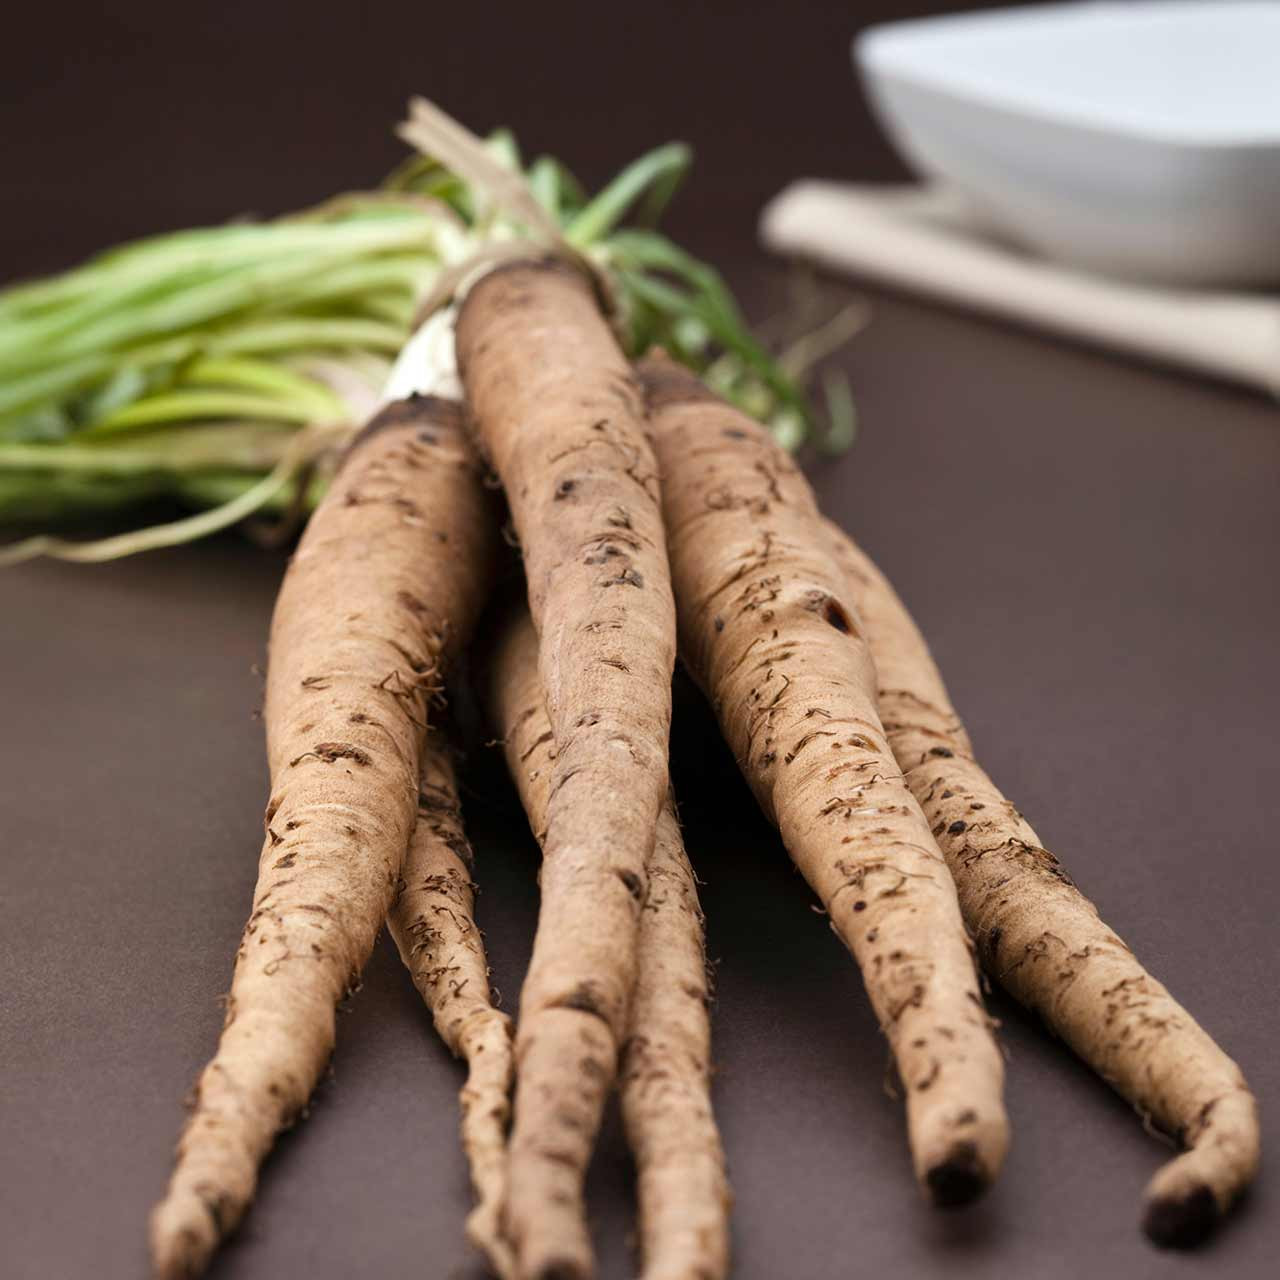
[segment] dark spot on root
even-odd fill
[[[631,871],[623,870],[617,873],[619,879],[623,884],[632,898],[637,902],[641,901],[643,894],[643,886],[639,877]]]
[[[350,744],[335,742],[318,743],[311,751],[302,754],[290,762],[290,767],[294,767],[307,758],[315,758],[325,763],[333,763],[340,759],[348,759],[357,765],[363,767],[371,764],[371,758],[367,753]]]
[[[616,585],[626,585],[641,589],[644,585],[643,576],[633,568],[628,568],[619,573],[616,577],[605,579],[602,585],[606,587]]]
[[[566,479],[559,482],[556,487],[553,496],[553,500],[557,501],[561,501],[570,496],[576,487],[577,482],[573,479]]]
[[[463,425],[461,406],[450,400],[416,394],[404,399],[390,402],[376,415],[352,442],[339,465],[343,467],[358,450],[373,437],[388,429],[401,428],[417,428],[415,435],[422,443],[433,444],[438,442],[428,425],[458,431]],[[432,440],[422,439],[430,433]]]
[[[866,909],[867,903],[863,900],[854,901],[853,908],[853,912],[861,912]]]
[[[958,1208],[973,1202],[987,1189],[988,1178],[979,1160],[976,1147],[972,1142],[957,1143],[948,1159],[928,1171],[926,1181],[932,1203],[938,1208]]]
[[[630,515],[626,509],[620,506],[614,508],[606,518],[606,523],[613,527],[623,529],[631,529],[632,525]]]
[[[647,408],[653,413],[671,405],[703,402],[720,403],[720,399],[691,370],[668,358],[652,358],[644,360],[638,370]]]
[[[721,616],[717,615],[714,619],[714,627],[717,632],[723,632],[725,625],[725,619]]]
[[[597,996],[590,983],[582,983],[568,995],[556,1002],[553,1007],[569,1009],[585,1013],[607,1022]]]
[[[427,612],[427,607],[424,602],[407,590],[399,590],[396,594],[397,601],[406,609],[412,613],[420,615]]]
[[[994,960],[997,956],[1003,933],[1002,927],[996,926],[990,930],[987,936],[987,951],[989,959]]]
[[[930,754],[936,757],[945,758],[953,758],[954,753],[951,749],[943,747],[934,747],[930,749]]]
[[[1197,1246],[1210,1234],[1218,1219],[1217,1205],[1208,1186],[1200,1185],[1184,1197],[1163,1197],[1154,1199],[1148,1204],[1143,1220],[1143,1230],[1151,1241],[1162,1248],[1185,1249]]]
[[[806,593],[803,602],[804,608],[819,615],[830,625],[843,634],[856,634],[856,630],[846,611],[839,601],[822,589],[815,589]]]
[[[737,440],[743,440],[748,438],[748,433],[742,429],[736,428],[727,428],[721,433],[727,438]]]
[[[829,599],[823,611],[823,618],[830,625],[842,633],[849,634],[853,632],[852,624],[842,606],[835,599]]]
[[[555,1259],[543,1265],[533,1275],[532,1280],[587,1280],[587,1275],[575,1261],[567,1259]]]
[[[208,1214],[214,1226],[216,1234],[220,1237],[225,1234],[226,1222],[224,1218],[225,1208],[221,1197],[208,1195],[198,1191],[197,1194],[203,1207]]]
[[[967,828],[967,824],[962,820],[957,820],[951,824],[947,829],[949,834],[957,835],[963,833]]]

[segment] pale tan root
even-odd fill
[[[693,872],[686,855],[671,801],[660,812],[637,948],[638,973],[628,1035],[622,1049],[619,1082],[624,1126],[637,1162],[642,1280],[718,1280],[727,1274],[729,1254],[728,1212],[731,1203],[722,1148],[710,1101],[710,1020],[702,919]],[[555,741],[543,702],[537,664],[537,639],[527,613],[522,611],[506,626],[489,671],[491,716],[536,838],[544,839],[548,795],[555,768]]]
[[[265,714],[272,789],[253,908],[240,945],[218,1051],[200,1077],[167,1194],[151,1215],[151,1247],[160,1277],[188,1277],[202,1271],[219,1239],[234,1228],[252,1197],[259,1165],[278,1133],[300,1116],[333,1051],[335,1006],[355,983],[393,898],[416,812],[420,742],[442,664],[467,635],[484,597],[494,541],[493,518],[478,462],[451,403],[425,400],[391,404],[358,442],[311,521],[285,576],[272,622]]]
[[[506,1137],[514,1069],[510,1019],[494,1007],[483,940],[474,915],[473,851],[466,837],[452,759],[439,729],[430,731],[423,745],[417,818],[404,863],[402,886],[388,915],[389,929],[414,983],[432,1013],[437,1032],[452,1052],[466,1060],[468,1075],[460,1095],[462,1144],[469,1164],[476,1203],[467,1221],[467,1238],[487,1256],[495,1272],[504,1278],[512,1274],[513,1264],[498,1223],[505,1179]]]
[[[623,1048],[619,1085],[623,1122],[637,1165],[642,1267],[640,1280],[719,1280],[729,1273],[728,1216],[732,1201],[720,1138],[711,1105],[709,999],[702,919],[693,872],[686,856],[674,806],[669,802],[660,814],[640,937],[638,969],[630,1032]]]
[[[727,740],[766,814],[776,822],[790,855],[821,900],[835,930],[859,964],[874,1009],[890,1043],[906,1095],[909,1140],[917,1177],[938,1205],[962,1204],[982,1192],[1000,1168],[1009,1139],[1002,1099],[1003,1064],[980,998],[976,968],[949,873],[923,814],[894,761],[876,710],[876,675],[842,575],[828,553],[811,489],[794,463],[762,428],[706,391],[690,373],[658,358],[640,366],[650,404],[650,426],[659,462],[682,656],[712,702]]]
[[[558,750],[549,794],[538,931],[521,1001],[516,1047],[518,1072],[503,1222],[525,1280],[570,1280],[592,1274],[593,1262],[583,1206],[583,1180],[626,1029],[636,966],[636,942],[657,816],[666,793],[674,619],[654,461],[645,435],[639,391],[583,276],[556,262],[520,262],[494,270],[468,292],[456,324],[458,360],[479,440],[504,485],[525,559],[531,612],[540,636],[539,669]]]
[[[1189,1148],[1162,1168],[1147,1189],[1146,1230],[1159,1243],[1175,1245],[1197,1242],[1253,1178],[1259,1163],[1260,1139],[1256,1104],[1238,1068],[1107,926],[1022,816],[974,760],[971,745],[922,636],[893,588],[866,555],[836,525],[826,522],[828,545],[843,567],[879,672],[881,713],[891,747],[929,821],[952,870],[962,909],[987,972],[1050,1027],[1142,1113]]]

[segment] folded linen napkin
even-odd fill
[[[763,212],[759,231],[766,248],[958,304],[1031,323],[1072,337],[1280,393],[1280,297],[1249,293],[1171,289],[1105,278],[1030,256],[987,235],[960,199],[940,189],[915,186],[878,186],[805,180],[789,186]]]

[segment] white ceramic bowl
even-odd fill
[[[892,23],[870,28],[854,41],[855,58],[884,127],[920,174],[947,182],[965,195],[977,214],[993,228],[1051,257],[1114,275],[1185,285],[1261,284],[1280,280],[1280,4],[1267,0],[1133,0],[1127,3],[1084,3],[1001,10]]]

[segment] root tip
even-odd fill
[[[1216,1202],[1209,1187],[1200,1184],[1185,1194],[1158,1196],[1148,1203],[1143,1221],[1143,1229],[1148,1238],[1159,1247],[1171,1249],[1190,1249],[1202,1243],[1211,1233],[1219,1218]]]
[[[566,1258],[564,1259],[553,1259],[542,1265],[532,1276],[532,1280],[590,1280],[590,1272],[584,1269],[576,1260]]]
[[[958,1208],[970,1204],[981,1196],[989,1185],[990,1179],[973,1143],[961,1143],[956,1146],[944,1161],[930,1169],[925,1178],[930,1199],[933,1205],[940,1208]]]
[[[155,1280],[192,1280],[204,1271],[212,1251],[205,1242],[194,1233],[187,1233],[173,1237],[152,1238],[152,1274]]]
[[[149,1240],[154,1280],[190,1280],[202,1274],[208,1265],[219,1241],[220,1231],[205,1205],[198,1197],[171,1188],[170,1194],[153,1209],[149,1224]]]

